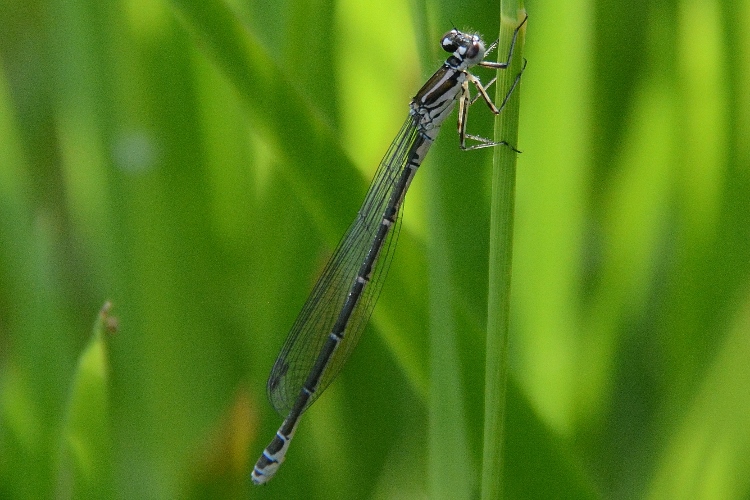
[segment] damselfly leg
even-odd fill
[[[516,76],[513,83],[503,99],[500,106],[496,106],[487,93],[487,89],[497,81],[496,75],[485,87],[481,82],[479,78],[468,72],[465,80],[462,85],[459,101],[458,124],[458,131],[461,150],[471,150],[502,145],[508,147],[519,154],[520,151],[505,141],[494,142],[484,137],[467,133],[466,129],[467,125],[468,108],[481,97],[494,115],[500,115],[520,81],[523,72],[526,66],[525,59],[522,69]],[[507,69],[510,65],[518,34],[528,19],[527,15],[520,24],[515,28],[506,61],[502,62],[480,61],[477,66],[494,69]],[[472,98],[470,92],[469,83],[473,84],[477,90],[477,94]],[[491,44],[486,53],[490,52],[497,47],[497,40]],[[478,144],[466,146],[466,139],[475,140]]]

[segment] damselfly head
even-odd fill
[[[485,47],[483,42],[478,35],[465,33],[453,28],[442,37],[441,44],[444,50],[451,53],[461,61],[465,61],[466,65],[473,65],[481,62],[485,54]]]

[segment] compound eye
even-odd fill
[[[466,44],[464,47],[464,52],[463,56],[471,65],[476,64],[481,61],[484,57],[486,50],[485,46],[478,34],[471,37],[471,38],[466,40]]]
[[[441,44],[442,48],[447,52],[451,53],[456,51],[459,47],[457,39],[458,37],[458,31],[454,29],[448,32],[442,37]]]
[[[466,51],[465,57],[468,59],[472,59],[476,57],[479,53],[481,49],[481,44],[482,43],[477,40],[472,40],[472,42],[468,49]]]

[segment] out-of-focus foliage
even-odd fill
[[[445,57],[436,41],[453,26],[476,29],[492,41],[499,29],[499,5],[478,0],[405,2],[205,0],[3,0],[0,7],[0,498],[458,498],[477,494],[480,471],[491,156],[488,151],[459,152],[453,125],[447,125],[408,195],[398,250],[370,327],[344,372],[305,416],[280,474],[265,489],[250,486],[249,470],[281,421],[264,399],[265,378],[293,320],[332,249],[356,213],[370,177],[406,114],[409,99]],[[529,16],[524,53],[529,62],[522,83],[515,238],[505,488],[507,498],[748,498],[750,488],[750,91],[750,2],[571,0],[525,3]],[[464,444],[439,491],[433,486],[430,443],[453,439]],[[452,408],[430,408],[435,370],[453,379],[461,397]],[[90,326],[105,300],[112,300],[120,328],[112,336]],[[430,326],[445,320],[455,334],[453,352],[434,351]],[[458,417],[451,435],[440,436],[428,417],[445,410]],[[473,132],[492,137],[491,118],[478,104],[468,124]],[[436,269],[450,282],[431,283]]]

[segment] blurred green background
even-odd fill
[[[497,37],[500,6],[483,1],[233,0],[0,0],[0,498],[477,498],[481,455],[491,151],[459,152],[453,124],[448,123],[408,194],[398,250],[369,328],[343,374],[305,415],[280,475],[264,488],[250,486],[250,469],[282,420],[265,400],[265,379],[291,324],[328,256],[354,216],[375,168],[406,115],[409,99],[444,59],[437,41],[452,25]],[[582,498],[721,499],[750,498],[750,34],[750,1],[667,0],[640,2],[570,0],[528,3],[518,167],[505,483],[507,498]],[[492,119],[479,106],[471,112],[470,130],[492,137]],[[453,337],[436,342],[430,332],[447,326]],[[91,330],[106,299],[115,305],[106,312]]]

